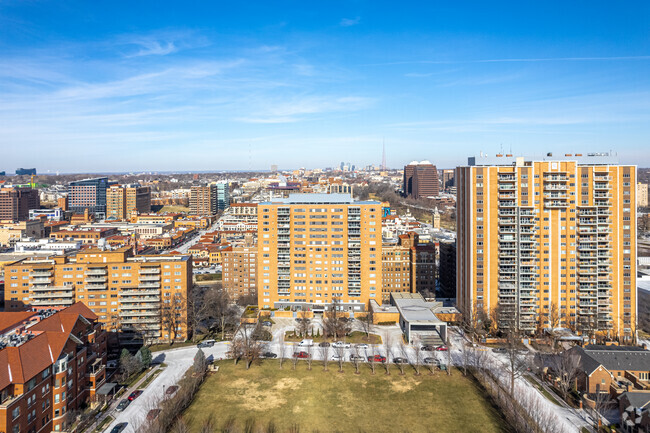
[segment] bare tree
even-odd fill
[[[447,349],[445,353],[446,353],[447,361],[447,368],[446,366],[447,375],[451,375],[451,368],[452,360],[451,351],[451,347],[449,339],[447,341]]]
[[[361,317],[360,320],[361,326],[369,341],[369,336],[372,330],[374,325],[373,320],[374,322],[374,315],[373,310],[369,308],[365,316]]]
[[[466,341],[462,341],[460,346],[461,356],[463,367],[463,375],[466,376],[467,374],[467,369],[470,359],[470,349],[471,345]]]
[[[189,291],[187,299],[187,316],[192,335],[191,340],[195,342],[199,330],[205,323],[207,318],[207,305],[204,301],[205,293],[203,287],[199,286],[193,286]]]
[[[295,351],[292,355],[292,360],[293,370],[296,370],[296,367],[299,360],[298,355],[297,357],[298,353],[296,352]]]
[[[225,333],[226,325],[228,325],[236,323],[237,315],[237,310],[231,303],[228,294],[223,290],[213,290],[206,293],[204,300],[206,313],[206,318],[213,321],[218,327],[221,332],[221,339],[225,339]]]
[[[383,340],[386,357],[386,362],[384,363],[384,367],[387,375],[390,375],[390,364],[392,357],[392,349],[391,345],[392,343],[389,332],[385,332]]]
[[[280,369],[282,369],[284,361],[285,361],[286,350],[284,333],[283,331],[279,337],[278,345],[279,344],[278,356],[279,360],[279,365]]]
[[[160,318],[162,327],[166,331],[170,341],[175,341],[177,337],[178,331],[181,324],[184,313],[183,312],[186,308],[187,303],[183,296],[179,293],[175,293],[173,298],[164,300],[160,305]]]
[[[405,344],[403,339],[401,338],[399,342],[399,351],[401,356],[408,362],[408,354],[406,344]],[[405,362],[401,361],[397,363],[398,367],[400,370],[400,375],[404,375],[404,368]]]
[[[521,354],[518,345],[520,341],[518,333],[514,331],[508,333],[506,340],[506,355],[507,361],[505,365],[505,371],[508,375],[510,388],[510,394],[514,397],[515,382],[517,378],[521,377],[526,370],[527,366],[526,360]]]
[[[353,361],[355,368],[355,374],[359,374],[359,365],[361,357],[359,348],[358,346],[354,346],[354,352]]]
[[[418,376],[420,375],[421,357],[421,346],[420,341],[418,337],[415,337],[414,342],[414,354],[415,358],[414,361],[413,366],[416,372],[417,377]]]
[[[563,398],[566,402],[567,396],[579,373],[579,369],[580,357],[578,353],[568,350],[567,350],[559,354],[554,355],[551,359],[551,367],[557,376],[558,378],[558,384]]]
[[[343,372],[343,364],[345,360],[344,355],[345,357],[345,348],[340,346],[339,346],[335,348],[335,352],[337,356],[337,362],[339,366],[339,372]]]
[[[376,353],[375,347],[371,345],[371,350],[370,355],[367,359],[372,373],[374,375],[375,373],[376,361],[375,357]]]
[[[330,348],[329,343],[325,345],[320,347],[319,349],[322,359],[323,366],[323,370],[326,371],[328,370],[329,354],[329,352]]]
[[[307,358],[308,370],[311,370],[313,358],[313,348],[312,344],[308,344],[310,345],[307,345]]]
[[[296,319],[297,323],[297,330],[300,336],[303,338],[307,337],[311,324],[311,320],[308,318],[304,317],[302,318],[298,318]]]

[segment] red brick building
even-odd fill
[[[0,340],[4,346],[0,351],[0,431],[8,433],[34,433],[42,431],[63,431],[68,427],[68,414],[93,401],[96,391],[105,383],[106,345],[106,335],[96,315],[82,303],[77,303],[48,316],[44,313],[32,312],[0,313]]]

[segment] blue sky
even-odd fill
[[[516,154],[564,153],[614,150],[622,162],[650,166],[650,2],[644,1],[619,3],[586,1],[538,2],[413,2],[354,1],[301,2],[26,1],[0,1],[0,171],[35,166],[41,172],[267,169],[273,163],[283,168],[336,166],[341,160],[361,166],[381,163],[382,140],[386,143],[388,166],[398,167],[415,159],[427,159],[444,168],[464,163],[468,155],[512,150]]]

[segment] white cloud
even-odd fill
[[[361,18],[359,17],[357,17],[352,19],[346,18],[341,19],[341,20],[339,24],[343,27],[347,27],[354,26],[360,23]]]

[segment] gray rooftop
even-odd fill
[[[419,294],[401,293],[394,293],[393,300],[401,316],[410,323],[417,322],[444,323],[435,316],[431,309],[434,303],[426,302]]]
[[[582,359],[581,362],[584,369],[590,373],[594,371],[599,365],[603,365],[608,371],[618,370],[641,371],[650,371],[650,351],[644,349],[640,347],[590,345],[580,350]]]
[[[650,393],[646,392],[638,392],[630,391],[632,392],[627,392],[622,395],[626,396],[631,406],[635,408],[644,408],[650,405]]]

